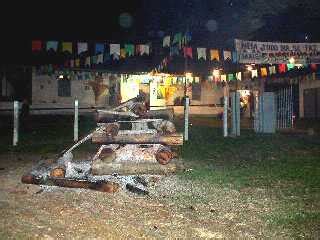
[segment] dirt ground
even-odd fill
[[[275,201],[266,189],[246,189],[239,191],[228,188],[191,182],[182,179],[177,176],[170,176],[162,178],[152,186],[149,186],[150,194],[146,196],[139,195],[123,190],[112,194],[80,189],[70,189],[55,187],[43,187],[35,185],[27,185],[20,183],[20,177],[31,168],[42,157],[38,155],[5,154],[0,156],[0,216],[0,239],[7,239],[142,239],[174,239],[178,238],[187,239],[234,239],[243,238],[247,239],[287,237],[291,235],[283,229],[271,230],[263,219],[264,214],[274,207]]]

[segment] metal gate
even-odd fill
[[[276,125],[277,129],[280,129],[293,128],[294,113],[293,109],[294,103],[294,98],[293,89],[292,85],[288,87],[281,89],[276,92]]]

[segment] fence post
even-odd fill
[[[228,136],[228,97],[226,96],[224,96],[224,104],[223,119],[223,136],[226,137]]]
[[[14,117],[13,121],[14,125],[13,123],[13,146],[16,146],[18,142],[19,126],[19,103],[18,101],[14,101],[14,114],[13,119]]]
[[[79,100],[75,99],[74,106],[74,140],[75,142],[78,141],[78,108],[79,106],[78,101]]]
[[[187,141],[188,141],[188,133],[189,117],[189,97],[186,97],[185,100],[184,118],[184,140]]]

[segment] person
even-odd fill
[[[21,119],[21,123],[20,125],[22,130],[27,131],[29,128],[29,124],[30,108],[29,103],[27,99],[25,98],[22,103],[20,118]]]

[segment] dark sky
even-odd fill
[[[31,55],[31,39],[37,39],[45,41],[50,40],[66,41],[71,40],[75,41],[110,42],[121,43],[130,42],[134,43],[161,40],[163,34],[172,34],[189,29],[192,33],[194,46],[213,47],[231,47],[233,39],[239,35],[239,23],[241,19],[245,19],[249,0],[127,0],[105,1],[68,1],[18,1],[1,6],[0,22],[1,26],[1,34],[0,57],[1,63],[26,63]],[[310,41],[320,41],[320,1],[319,8],[311,11],[318,11],[319,15],[313,13],[313,18],[308,17],[310,12],[299,9],[290,10],[280,16],[267,16],[266,27],[256,33],[255,40],[281,40],[304,41],[307,33]],[[119,17],[121,13],[129,13],[133,20],[131,27],[125,29],[119,25]],[[208,31],[207,24],[209,20],[217,20],[217,30],[212,32]]]
[[[38,40],[79,41],[120,41],[128,38],[132,38],[141,29],[139,28],[141,16],[137,13],[141,6],[142,1],[136,0],[131,0],[127,1],[119,0],[117,1],[106,1],[102,4],[94,3],[90,1],[77,1],[77,3],[69,4],[57,1],[35,1],[36,3],[29,1],[20,1],[14,4],[4,6],[1,11],[0,17],[1,23],[1,63],[13,63],[27,61],[31,51],[31,40],[40,39]],[[128,28],[124,28],[119,25],[119,17],[121,13],[129,13],[134,20],[132,27]],[[110,2],[110,5],[106,4]]]

